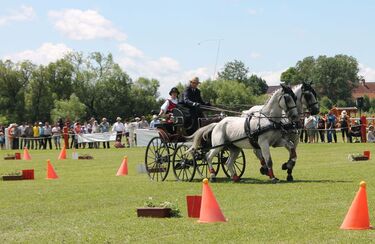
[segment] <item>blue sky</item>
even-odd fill
[[[307,56],[345,54],[354,56],[360,64],[360,74],[365,76],[366,80],[375,82],[375,53],[374,48],[375,38],[374,25],[375,1],[366,0],[360,1],[324,1],[320,0],[310,1],[267,1],[245,0],[169,1],[165,0],[153,1],[138,0],[134,1],[72,1],[19,1],[1,1],[0,18],[0,58],[16,60],[29,59],[36,63],[45,64],[58,58],[70,50],[86,52],[99,51],[105,53],[111,52],[120,66],[134,78],[141,76],[157,78],[161,83],[161,95],[165,96],[170,87],[180,82],[185,82],[195,75],[203,79],[214,76],[217,50],[220,40],[220,49],[216,67],[219,71],[226,62],[238,59],[244,62],[249,67],[251,72],[261,76],[271,85],[278,83],[281,72]]]

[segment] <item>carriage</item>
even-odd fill
[[[164,181],[167,177],[171,169],[177,181],[192,181],[196,175],[201,178],[209,178],[210,171],[205,156],[207,152],[213,148],[208,141],[203,141],[201,147],[193,152],[186,153],[189,148],[190,144],[185,138],[193,133],[192,129],[193,123],[189,110],[185,105],[178,105],[172,112],[171,117],[168,121],[164,121],[156,125],[159,135],[151,139],[147,146],[145,156],[145,164],[146,170],[151,180],[160,181]],[[216,174],[222,169],[225,175],[230,178],[231,176],[226,163],[229,156],[229,150],[225,146],[212,162],[213,168]],[[246,166],[245,152],[241,151],[234,163],[236,174],[240,177],[244,174]],[[198,127],[202,127],[211,123],[218,122],[225,117],[222,113],[198,119]]]

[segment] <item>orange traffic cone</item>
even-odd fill
[[[23,160],[31,160],[31,157],[27,148],[28,147],[24,147],[23,158]]]
[[[65,145],[64,145],[59,155],[58,160],[65,160],[67,158],[67,154]]]
[[[116,176],[123,176],[128,175],[128,171],[127,156],[125,156],[123,160],[121,165],[118,170]]]
[[[366,189],[366,184],[363,180],[361,183],[360,181],[360,187],[342,224],[340,228],[340,229],[353,230],[357,230],[370,229],[369,213],[368,209]]]
[[[47,178],[45,179],[58,179],[58,177],[50,161],[51,160],[47,160]]]
[[[221,222],[225,222],[227,221],[224,216],[208,183],[208,179],[204,179],[203,181],[202,198],[201,204],[200,215],[198,222],[203,223]]]

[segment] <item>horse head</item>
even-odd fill
[[[320,110],[319,105],[317,98],[317,95],[314,89],[311,85],[310,83],[303,82],[302,85],[302,93],[301,100],[302,98],[302,103],[306,105],[307,109],[309,110],[312,115],[314,115],[318,114]]]
[[[297,98],[296,96],[290,87],[286,86],[283,84],[281,84],[282,90],[281,97],[280,95],[279,101],[279,105],[285,112],[290,119],[292,121],[296,122],[299,120],[299,116],[296,104]]]

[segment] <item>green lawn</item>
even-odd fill
[[[229,181],[221,181],[210,185],[228,222],[212,224],[200,224],[194,219],[187,218],[185,196],[200,194],[202,187],[201,181],[186,183],[174,181],[172,171],[166,182],[151,182],[146,174],[137,174],[136,166],[143,161],[145,148],[119,149],[78,150],[79,153],[88,153],[94,156],[94,160],[57,160],[58,151],[31,151],[32,161],[10,161],[0,160],[0,174],[22,169],[34,168],[36,176],[34,181],[0,182],[0,243],[24,242],[29,243],[75,243],[80,242],[103,243],[124,243],[128,242],[157,243],[195,243],[202,241],[213,243],[223,242],[256,243],[319,243],[323,242],[344,243],[367,243],[375,241],[375,230],[361,231],[344,231],[339,228],[362,180],[367,181],[367,189],[370,217],[375,226],[375,159],[364,162],[349,162],[347,158],[349,153],[362,152],[368,149],[375,155],[374,144],[301,144],[298,149],[299,159],[294,173],[295,183],[285,183],[286,173],[281,170],[281,163],[287,159],[286,149],[272,149],[276,176],[283,180],[278,184],[271,184],[266,177],[259,174],[259,164],[250,150],[246,151],[247,167],[243,182],[235,184]],[[135,209],[142,206],[149,196],[158,201],[168,201],[177,202],[183,214],[182,218],[159,219],[137,218]],[[129,157],[129,175],[125,177],[116,177],[115,175],[124,155]],[[60,178],[56,180],[46,180],[46,161],[49,157]],[[1,151],[0,157],[5,156],[9,151]],[[69,159],[72,151],[68,151]]]

